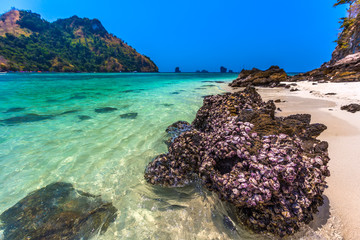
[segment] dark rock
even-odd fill
[[[226,68],[222,66],[220,68],[220,73],[226,73],[227,72],[227,68]]]
[[[206,70],[201,70],[201,73],[210,73]]]
[[[282,102],[281,101],[280,99],[277,99],[273,102],[278,103]]]
[[[166,107],[170,107],[174,105],[175,104],[168,104],[164,103],[166,104],[160,104]]]
[[[79,120],[81,120],[82,121],[91,119],[91,117],[86,115],[80,115],[78,116]]]
[[[341,110],[345,110],[349,112],[354,113],[358,111],[360,111],[360,104],[353,104],[355,103],[347,105],[341,107]]]
[[[291,86],[290,85],[286,85],[285,88],[286,89],[290,89]]]
[[[176,91],[175,92],[171,92],[171,94],[176,95],[181,93]]]
[[[236,229],[235,225],[231,219],[227,216],[224,215],[223,218],[223,225],[228,229],[232,231],[236,231]]]
[[[79,110],[68,110],[70,111],[66,111],[58,115],[65,115],[75,113],[81,111]]]
[[[17,112],[23,111],[27,108],[19,107],[15,107],[7,109],[4,113],[8,113]]]
[[[55,116],[53,115],[46,115],[30,114],[26,114],[26,115],[14,117],[2,120],[0,120],[0,122],[10,125],[24,123],[41,121],[55,118]]]
[[[138,115],[138,113],[125,113],[127,114],[122,114],[121,113],[120,118],[127,119],[136,119],[136,118]]]
[[[298,88],[292,88],[291,87],[290,92],[300,91]]]
[[[175,68],[175,73],[181,73],[180,68],[178,67]]]
[[[145,171],[145,179],[149,183],[166,187],[176,187],[183,186],[197,179],[201,179],[201,184],[210,191],[214,191],[221,199],[232,205],[236,210],[237,217],[246,226],[259,233],[271,233],[282,237],[286,235],[294,234],[303,224],[307,224],[311,221],[319,206],[323,204],[323,192],[326,187],[325,178],[330,175],[327,165],[329,160],[326,143],[322,143],[314,137],[321,133],[327,126],[320,124],[310,124],[311,116],[299,114],[281,118],[275,116],[276,107],[273,101],[264,102],[254,88],[246,88],[244,91],[206,97],[192,124],[192,129],[182,133],[170,143],[168,153],[157,156],[147,167]]]
[[[76,100],[85,99],[88,97],[81,95],[75,95],[71,97],[70,96],[69,100]]]
[[[225,83],[225,81],[215,81],[215,83]]]
[[[327,129],[327,126],[323,124],[317,123],[313,124],[312,124],[306,128],[306,134],[311,137],[316,137],[320,135],[321,133]]]
[[[201,85],[204,87],[212,87],[217,86],[213,84],[209,84],[207,85]]]
[[[312,83],[312,85],[317,85],[317,83]]]
[[[328,142],[324,141],[321,142],[315,145],[314,151],[317,153],[320,153],[328,150],[328,146],[329,146]]]
[[[349,55],[337,61],[336,62],[332,61],[325,65],[317,69],[291,77],[290,81],[315,81],[319,83],[325,83],[329,81],[332,82],[351,82],[360,81],[360,52],[353,54]]]
[[[229,70],[229,73],[233,73],[233,70]]]
[[[293,114],[295,115],[291,115],[284,118],[282,119],[285,121],[289,119],[294,119],[299,121],[307,125],[309,125],[311,121],[311,115],[309,114]]]
[[[337,95],[337,93],[326,93],[325,95],[331,96],[332,95]]]
[[[237,79],[230,83],[229,86],[236,87],[245,87],[249,85],[258,86],[263,86],[267,87],[271,86],[274,87],[278,85],[282,81],[286,81],[288,77],[285,71],[277,66],[273,66],[268,69],[269,70],[264,71],[254,68],[251,70],[242,70],[239,75]]]
[[[113,112],[119,109],[111,107],[105,107],[103,108],[98,108],[94,110],[96,113],[108,113]]]
[[[169,126],[168,127],[166,130],[170,137],[168,141],[165,143],[169,143],[166,145],[170,145],[169,144],[174,141],[173,140],[179,136],[184,132],[191,131],[192,129],[192,128],[191,124],[185,121],[178,121]]]
[[[103,201],[100,197],[74,189],[71,183],[56,182],[29,194],[13,206],[1,214],[0,218],[3,224],[4,233],[4,239],[10,240],[21,239],[60,239],[64,240],[71,239],[88,239],[100,233],[105,233],[111,222],[115,221],[117,209],[111,203]]]

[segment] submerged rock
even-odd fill
[[[79,120],[81,120],[82,121],[91,119],[91,117],[86,115],[80,115],[78,116]]]
[[[135,119],[138,115],[138,113],[125,113],[127,114],[122,114],[121,113],[120,118],[127,119]]]
[[[341,107],[341,110],[345,110],[349,112],[354,113],[358,111],[360,111],[360,105],[358,104],[353,104],[355,103],[347,105]]]
[[[23,111],[27,108],[19,107],[15,107],[11,108],[7,109],[8,110],[3,113],[7,113],[18,112]]]
[[[168,187],[183,186],[199,178],[203,186],[209,190],[216,192],[221,199],[235,206],[238,218],[242,223],[256,232],[273,234],[283,236],[295,233],[303,223],[309,224],[323,200],[322,194],[326,186],[325,178],[330,174],[327,165],[329,160],[326,142],[321,142],[314,138],[327,128],[322,124],[310,124],[311,116],[307,114],[299,114],[281,118],[275,116],[276,105],[272,101],[264,102],[254,88],[247,88],[241,92],[206,97],[192,124],[169,144],[169,152],[156,157],[147,167],[145,171],[145,178],[149,183]],[[176,122],[175,129],[180,124]]]
[[[280,84],[281,81],[286,81],[288,77],[285,71],[277,66],[271,66],[268,70],[262,71],[258,69],[254,68],[251,70],[245,70],[245,69],[241,71],[237,79],[230,83],[229,86],[236,87],[246,87],[250,85],[257,86],[275,87]]]
[[[105,107],[103,108],[98,108],[94,110],[96,113],[107,113],[112,112],[118,110],[117,108],[109,107]]]
[[[6,240],[25,239],[87,239],[100,233],[104,233],[107,229],[111,222],[115,221],[117,209],[111,203],[103,201],[100,197],[76,189],[69,183],[57,182],[35,191],[31,193],[0,215],[4,237]]]
[[[24,123],[30,122],[34,122],[51,119],[55,118],[55,116],[53,115],[46,115],[30,114],[26,114],[26,115],[14,117],[2,120],[0,120],[0,122],[10,125]]]
[[[68,110],[70,111],[66,111],[58,115],[65,115],[75,113],[81,111],[79,110]]]

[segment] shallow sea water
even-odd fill
[[[97,195],[101,195],[104,200],[111,201],[118,210],[118,215],[105,234],[96,236],[95,239],[266,239],[269,237],[256,235],[237,225],[234,231],[223,221],[225,216],[234,220],[230,207],[218,200],[216,195],[203,189],[197,182],[183,188],[165,189],[147,184],[143,176],[145,168],[154,157],[168,150],[164,142],[167,137],[165,130],[167,126],[179,120],[192,121],[202,103],[204,95],[224,93],[222,85],[213,81],[223,81],[228,82],[236,78],[236,74],[162,74],[121,74],[0,74],[0,213],[12,206],[31,192],[54,182],[60,181],[72,183],[75,188]],[[8,118],[23,116],[27,114],[39,114],[47,118],[36,122],[3,121]],[[320,239],[311,228],[306,228],[296,239]],[[105,107],[118,108],[102,114],[94,110]]]

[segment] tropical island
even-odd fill
[[[41,18],[39,14],[28,11],[14,9],[0,16],[0,71],[75,72],[157,72],[158,68],[150,58],[142,55],[122,40],[107,32],[99,20],[95,19],[81,18],[75,16],[65,19],[60,19],[51,23]]]

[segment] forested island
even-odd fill
[[[75,16],[65,19],[60,19],[52,23],[42,19],[40,15],[29,11],[18,10],[12,9],[12,10],[0,16],[0,71],[35,71],[68,72],[158,72],[158,68],[155,64],[149,57],[142,55],[122,40],[112,34],[108,33],[99,20],[95,19],[81,18]]]

